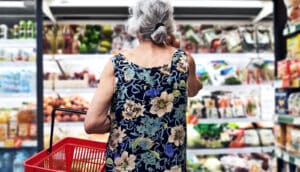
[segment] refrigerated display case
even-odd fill
[[[23,171],[23,166],[22,162],[27,158],[31,156],[37,151],[38,143],[37,131],[38,127],[37,116],[37,88],[36,90],[37,74],[36,28],[35,11],[35,1],[13,1],[8,3],[1,0],[0,5],[0,67],[0,155],[0,171],[5,171],[9,172],[14,171]]]

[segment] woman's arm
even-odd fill
[[[90,134],[91,133],[105,133],[109,131],[110,129],[110,124],[111,122],[107,117],[110,106],[110,105],[114,90],[114,73],[113,66],[111,61],[109,61],[105,66],[100,78],[100,82],[97,88],[91,103],[84,122],[84,127],[86,132]]]
[[[202,90],[202,83],[197,79],[196,74],[196,70],[195,63],[193,57],[189,54],[187,54],[187,58],[189,66],[189,70],[188,85],[188,96],[191,97],[196,96],[198,93],[201,88]]]

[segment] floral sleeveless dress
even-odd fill
[[[112,59],[116,81],[115,90],[112,101],[111,110],[116,116],[112,126],[107,146],[106,157],[106,172],[186,172],[186,120],[185,113],[187,101],[187,89],[188,65],[186,55],[183,51],[177,49],[173,55],[172,60],[168,65],[159,67],[147,68],[139,66],[126,60],[122,54],[115,55]]]

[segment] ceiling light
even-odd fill
[[[25,7],[24,2],[20,1],[0,1],[0,8],[23,8]]]

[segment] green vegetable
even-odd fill
[[[242,84],[240,80],[238,78],[234,77],[229,77],[227,78],[226,78],[224,83],[227,85],[238,85]]]
[[[80,46],[80,53],[87,53],[88,52],[88,48],[86,44],[84,43],[83,42]]]

